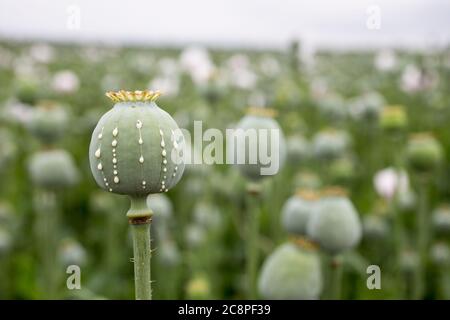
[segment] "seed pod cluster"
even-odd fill
[[[296,235],[306,235],[306,230],[307,224],[312,214],[314,214],[318,201],[318,195],[314,191],[308,190],[299,190],[296,194],[288,199],[284,205],[281,212],[282,220],[282,225],[285,230],[289,233]]]
[[[351,202],[340,189],[334,188],[325,191],[314,213],[308,223],[307,230],[309,236],[315,241],[319,243],[321,248],[332,254],[336,254],[352,248],[357,245],[360,240],[362,233],[361,223],[357,211]]]

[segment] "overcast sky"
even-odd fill
[[[149,44],[167,43],[171,44],[202,43],[217,45],[237,45],[271,47],[285,46],[291,38],[301,38],[306,43],[313,46],[354,47],[360,48],[389,45],[422,47],[448,44],[450,37],[450,0],[348,0],[339,1],[312,0],[308,1],[292,0],[85,0],[0,0],[0,37],[36,38],[83,41],[130,42],[143,42]],[[376,19],[377,13],[369,8],[374,5],[380,9],[380,19],[371,21],[379,21],[379,29],[368,29],[367,24],[368,19]]]

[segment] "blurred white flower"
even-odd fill
[[[405,91],[406,92],[414,92],[418,91],[422,89],[422,80],[421,82],[422,75],[421,71],[415,66],[410,64],[408,65],[407,65],[403,71],[401,78],[401,89]]]
[[[79,87],[79,79],[77,75],[73,72],[69,70],[65,70],[57,72],[54,76],[53,75],[51,86],[54,91],[61,93],[71,93],[77,91]]]
[[[37,68],[35,63],[33,59],[28,55],[21,55],[14,60],[13,65],[14,72],[16,77],[21,78],[35,78],[37,73]]]
[[[383,51],[379,51],[375,57],[374,62],[376,69],[380,71],[390,71],[394,69],[396,67],[397,63],[397,59],[395,53],[391,50],[381,50]]]
[[[326,96],[329,92],[328,85],[325,79],[319,78],[317,78],[312,80],[310,87],[310,92],[313,98],[317,100],[319,100]]]
[[[377,172],[374,178],[374,186],[377,193],[382,197],[388,200],[390,200],[394,197],[396,193],[401,194],[409,192],[409,178],[404,170],[397,170],[391,167],[390,167]]]
[[[280,73],[281,69],[280,65],[278,61],[278,60],[271,56],[265,55],[267,56],[262,57],[259,63],[259,66],[263,74],[268,77],[274,77],[278,75]]]
[[[174,96],[178,94],[179,90],[179,80],[177,75],[173,76],[166,75],[162,76],[156,77],[155,78],[151,80],[148,86],[149,90],[159,90],[165,96]]]
[[[247,90],[253,89],[255,86],[257,81],[257,77],[255,73],[251,70],[249,60],[247,56],[242,54],[235,54],[228,59],[226,64],[228,68],[230,80],[230,84],[237,88]]]
[[[16,122],[22,124],[27,124],[30,120],[32,116],[33,111],[31,107],[25,104],[19,103],[21,102],[12,101],[7,103],[6,103],[4,107],[2,108],[2,112],[1,116],[9,121]]]
[[[208,51],[206,49],[198,47],[190,47],[182,51],[180,58],[180,64],[183,70],[188,73],[191,77],[194,83],[198,85],[202,84],[206,84],[212,75],[215,69],[214,65],[210,58]]]
[[[53,60],[54,56],[54,51],[52,47],[46,44],[34,44],[30,49],[30,55],[36,62],[47,64]]]
[[[180,67],[178,63],[175,59],[169,58],[163,58],[159,60],[157,64],[158,68],[160,74],[169,76],[171,75],[178,74],[179,72],[179,67]]]

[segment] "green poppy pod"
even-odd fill
[[[426,172],[435,169],[442,161],[444,156],[442,147],[438,140],[437,140],[431,135],[427,133],[414,134],[411,138],[410,138],[406,148],[406,156],[408,161],[411,168],[419,172]]]
[[[289,233],[296,235],[306,235],[306,227],[311,215],[314,213],[315,207],[319,198],[317,194],[313,191],[309,190],[299,190],[296,194],[292,196],[287,200],[282,209],[281,216],[281,222],[284,229]]]
[[[337,254],[341,252],[352,248],[356,246],[360,240],[362,232],[361,223],[357,211],[349,199],[345,195],[342,189],[335,188],[331,188],[324,192],[323,196],[317,205],[315,213],[308,222],[307,231],[309,236],[315,241],[319,243],[322,248],[332,254]]]
[[[33,155],[32,156],[29,161],[28,167],[33,183],[38,186],[47,189],[56,190],[74,185],[79,180],[79,172],[70,153],[64,150],[53,149],[38,152]]]
[[[395,105],[391,106],[386,106],[382,109],[379,120],[380,127],[384,130],[391,132],[398,132],[406,128],[408,121],[407,115],[405,111],[403,106],[399,105]]]
[[[259,278],[258,285],[259,293],[263,299],[291,300],[307,300],[318,299],[322,289],[323,283],[320,260],[317,252],[301,248],[293,243],[285,243],[278,247],[266,260],[263,264]]]
[[[186,286],[186,295],[188,299],[197,300],[211,299],[211,287],[210,282],[208,278],[202,274],[198,274],[194,276],[188,281],[188,282]]]
[[[347,132],[330,128],[323,130],[319,131],[313,138],[313,151],[315,156],[319,159],[333,159],[338,157],[346,151],[350,144],[350,137]]]
[[[377,119],[382,109],[385,104],[385,99],[379,93],[375,92],[369,92],[362,95],[351,100],[349,107],[351,115],[356,119],[365,120],[369,122]]]
[[[51,144],[58,140],[67,130],[67,126],[69,118],[65,109],[57,103],[50,101],[43,101],[33,109],[28,125],[28,128],[31,133],[44,144]]]
[[[170,115],[156,105],[155,101],[160,94],[152,91],[122,91],[106,93],[115,103],[112,109],[102,116],[93,132],[89,150],[89,156],[91,171],[96,182],[103,189],[114,193],[128,195],[133,198],[142,200],[131,204],[142,208],[131,208],[128,214],[138,215],[141,209],[146,211],[146,195],[155,193],[166,192],[177,184],[183,175],[184,167],[184,138],[176,123]]]
[[[355,166],[354,162],[352,158],[348,156],[343,156],[333,160],[330,164],[329,169],[329,173],[332,180],[335,184],[342,183],[346,183],[352,180],[355,174]]]
[[[273,118],[276,111],[266,108],[250,108],[247,115],[242,118],[237,125],[233,139],[234,143],[230,144],[228,140],[228,161],[232,161],[238,168],[243,176],[251,180],[256,181],[266,176],[277,174],[284,164],[286,156],[286,148],[284,135],[278,123]]]

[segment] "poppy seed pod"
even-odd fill
[[[281,214],[282,218],[282,225],[285,230],[290,233],[297,235],[306,235],[306,228],[308,221],[310,217],[313,213],[318,199],[318,195],[314,191],[306,190],[299,190],[295,195],[289,198],[283,206]]]
[[[336,254],[356,246],[360,240],[362,231],[360,220],[357,212],[353,205],[340,189],[331,189],[325,191],[323,196],[318,203],[315,213],[308,222],[307,229],[308,234],[311,238],[319,243],[322,248],[332,254]]]
[[[61,188],[65,188],[74,185],[78,180],[79,174],[72,157],[67,151],[63,150],[53,149],[54,150],[49,150],[37,152],[30,158],[28,167],[33,183],[43,188],[56,190]]]
[[[46,101],[41,103],[33,109],[30,120],[28,123],[28,129],[33,135],[43,143],[48,144],[52,144],[62,136],[67,129],[68,115],[64,108],[54,102]]]
[[[330,164],[329,169],[329,173],[333,182],[337,183],[344,183],[350,181],[354,177],[355,171],[355,166],[354,162],[352,158],[347,156],[343,156],[333,160]]]
[[[274,110],[263,108],[250,108],[247,115],[243,117],[237,125],[233,147],[228,146],[228,154],[229,160],[236,164],[242,174],[250,180],[258,180],[266,176],[276,174],[283,166],[286,156],[286,148],[284,135],[279,125],[273,118],[275,113]]]
[[[160,93],[151,91],[122,91],[110,92],[106,94],[115,104],[112,109],[102,116],[93,132],[89,152],[90,167],[95,180],[100,187],[110,192],[127,195],[135,199],[142,199],[144,200],[133,203],[128,215],[139,216],[139,212],[146,209],[145,197],[149,194],[166,192],[178,183],[184,171],[184,138],[172,117],[166,112],[158,107],[155,102]],[[139,208],[132,208],[136,204]]]
[[[314,155],[319,159],[332,159],[337,157],[343,154],[348,147],[350,143],[350,138],[347,132],[330,128],[323,130],[319,131],[313,138],[313,147]]]
[[[435,169],[439,165],[443,159],[443,151],[442,147],[439,142],[431,134],[424,133],[414,135],[410,138],[406,148],[406,156],[411,167],[418,172],[424,172]]]
[[[382,129],[391,132],[397,132],[403,130],[407,126],[408,122],[407,116],[403,106],[397,105],[392,106],[387,106],[383,108],[381,112],[379,122],[380,120],[380,125]]]
[[[292,243],[286,243],[277,248],[266,260],[262,267],[259,279],[258,287],[261,297],[265,299],[275,299],[284,300],[288,299],[295,300],[305,300],[318,299],[322,289],[323,281],[321,271],[320,259],[316,252],[303,249]]]
[[[362,95],[354,99],[350,102],[350,112],[355,119],[359,119],[369,121],[376,120],[380,113],[385,102],[384,98],[380,94],[376,92],[370,92]]]
[[[311,189],[315,190],[319,189],[322,185],[322,182],[320,178],[316,173],[308,171],[301,171],[296,174],[294,178],[294,186],[295,188],[306,189]]]

